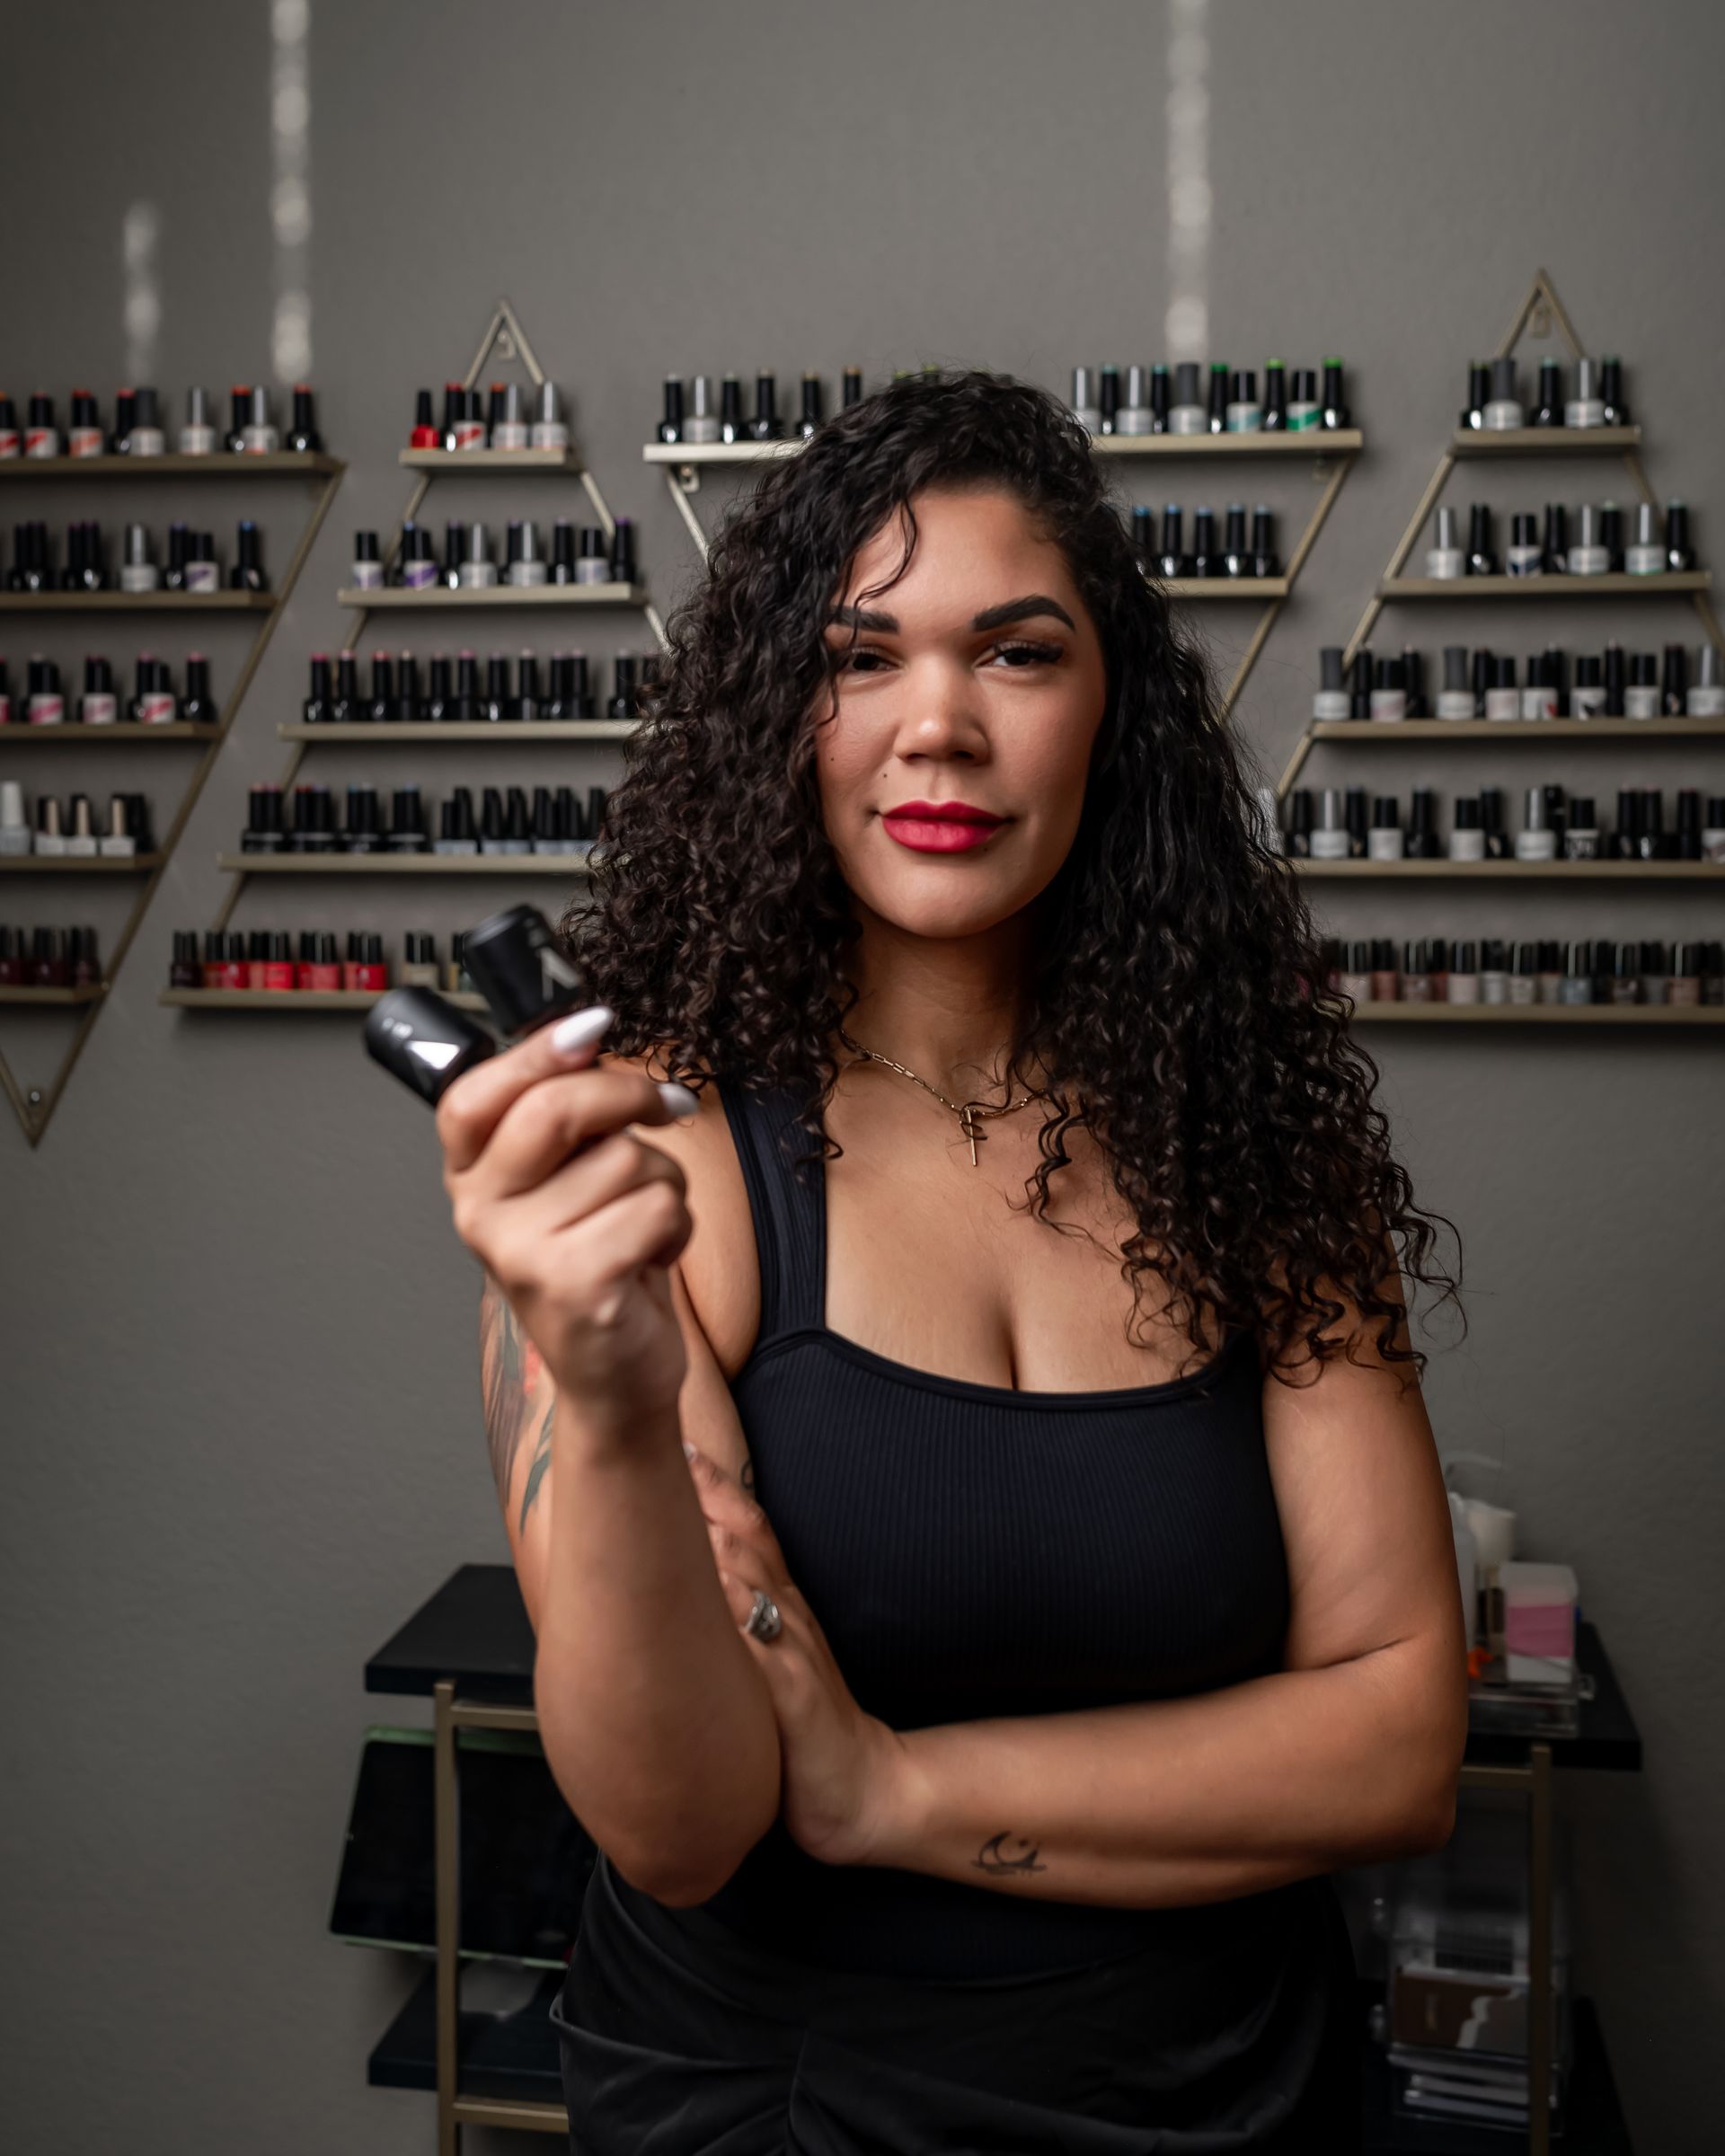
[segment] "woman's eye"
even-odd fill
[[[1032,664],[1053,663],[1061,657],[1061,648],[1057,645],[1019,641],[996,645],[994,649],[995,655],[1008,660],[1013,667],[1019,667]]]
[[[832,651],[831,663],[835,672],[852,671],[871,672],[878,669],[872,662],[884,659],[884,655],[866,648],[853,649],[843,649],[835,648]]]

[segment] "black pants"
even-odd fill
[[[622,1880],[602,1855],[592,1876],[569,1974],[551,2016],[559,2035],[572,2156],[1355,2156],[1360,2146],[1358,2053],[1351,1944],[1332,1884],[1314,1878],[1289,1900],[1295,1916],[1274,1949],[1172,1971],[1158,1953],[1034,1976],[938,1983],[835,1971],[768,1954],[703,1909],[668,1909]]]

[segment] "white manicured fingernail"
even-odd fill
[[[572,1056],[593,1046],[601,1038],[615,1019],[615,1012],[607,1006],[597,1004],[579,1011],[559,1021],[553,1029],[551,1038],[553,1050],[561,1056]]]
[[[688,1088],[674,1082],[659,1082],[658,1089],[668,1111],[674,1118],[684,1119],[693,1117],[699,1111],[697,1096]]]

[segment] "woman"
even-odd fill
[[[694,2152],[1343,2151],[1358,2144],[1353,1961],[1330,1872],[1447,1839],[1465,1727],[1464,1644],[1448,1520],[1395,1258],[1423,1281],[1435,1229],[1415,1208],[1340,1005],[1311,992],[1317,952],[1296,882],[1269,854],[1201,667],[1136,564],[1081,428],[1041,391],[970,372],[898,383],[831,422],[728,519],[611,808],[592,909],[563,923],[603,1002],[464,1075],[438,1114],[456,1225],[489,1272],[482,1323],[488,1427],[516,1564],[536,1633],[535,1699],[548,1760],[601,1851],[557,2010],[573,2147],[590,2156]]]

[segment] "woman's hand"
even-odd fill
[[[765,1677],[780,1732],[782,1763],[782,1819],[797,1845],[817,1859],[833,1864],[867,1864],[899,1805],[905,1777],[903,1741],[888,1725],[862,1711],[850,1692],[820,1627],[790,1575],[765,1513],[715,1461],[685,1442],[724,1593],[739,1629],[750,1613],[756,1589],[765,1590],[781,1611],[782,1630],[771,1641],[743,1634]]]
[[[683,1337],[672,1302],[668,1271],[691,1233],[681,1169],[629,1127],[659,1125],[695,1109],[693,1094],[620,1066],[589,1068],[613,1013],[598,1005],[550,1025],[455,1080],[438,1102],[437,1124],[456,1232],[492,1275],[561,1390],[605,1433],[625,1437],[644,1418],[674,1408],[686,1365]]]

